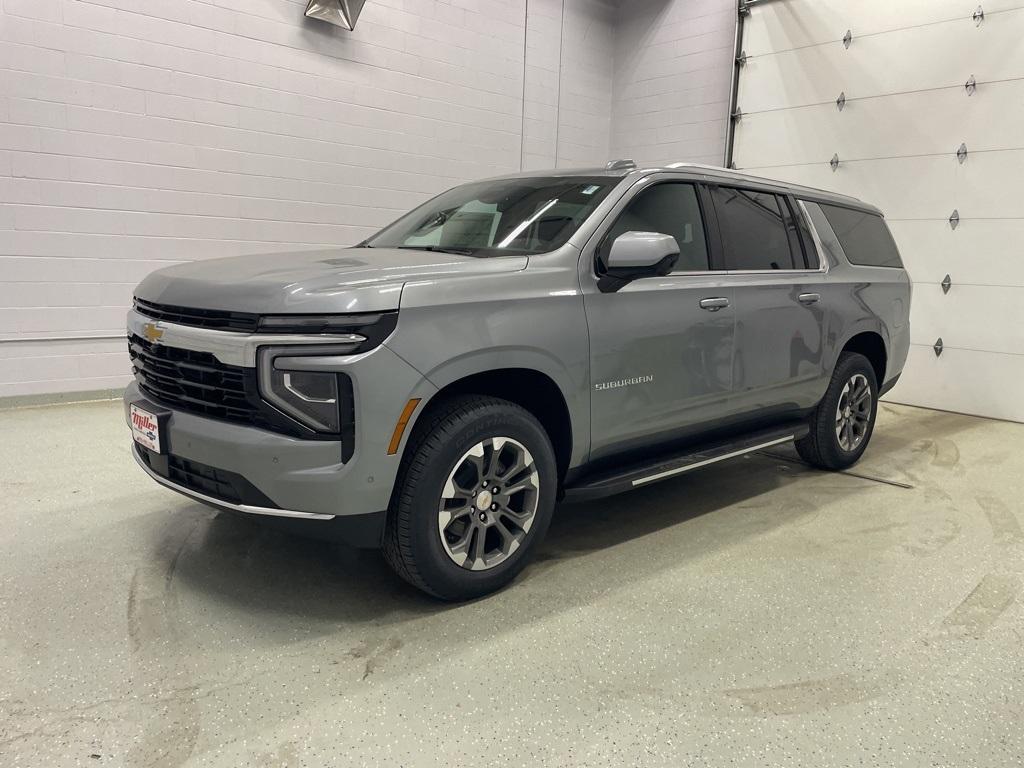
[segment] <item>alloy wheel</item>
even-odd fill
[[[852,376],[842,390],[836,410],[835,429],[840,448],[848,452],[855,450],[863,442],[869,426],[873,407],[871,388],[865,374],[857,373]]]
[[[467,451],[457,462],[447,478],[438,509],[438,528],[442,545],[450,559],[463,568],[475,571],[490,569],[502,563],[520,547],[533,523],[539,500],[539,475],[532,456],[523,444],[509,437],[494,437],[482,440]]]

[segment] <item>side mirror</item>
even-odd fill
[[[630,281],[644,277],[663,276],[670,273],[678,260],[680,249],[674,236],[660,233],[631,231],[618,236],[612,243],[598,284],[600,289],[605,292],[617,291]]]

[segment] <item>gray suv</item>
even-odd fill
[[[619,493],[790,440],[811,465],[836,470],[857,462],[870,440],[879,396],[896,384],[908,352],[911,285],[880,210],[853,198],[687,163],[643,170],[621,160],[600,169],[531,173],[466,184],[439,195],[355,247],[192,262],[152,273],[138,286],[127,323],[134,378],[124,397],[136,461],[159,483],[211,506],[338,537],[356,546],[379,547],[402,578],[442,599],[465,599],[491,592],[512,580],[537,551],[557,503]]]

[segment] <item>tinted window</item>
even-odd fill
[[[673,236],[681,250],[674,272],[703,271],[708,269],[708,253],[703,224],[696,192],[693,184],[677,183],[661,183],[644,190],[633,199],[615,222],[604,242],[608,244],[618,236],[629,231],[656,232]]]
[[[790,238],[779,199],[774,194],[726,187],[712,187],[711,192],[719,222],[724,252],[725,268],[731,270],[773,270],[794,268],[794,260],[790,248]],[[802,254],[798,256],[802,268]]]
[[[617,177],[519,177],[478,182],[456,187],[427,202],[365,241],[367,247],[450,251],[478,257],[547,252],[556,249],[566,242],[619,181]]]
[[[803,242],[810,243],[811,241],[809,237],[801,241],[801,227],[797,216],[788,199],[783,197],[776,197],[782,211],[783,219],[789,241],[790,251],[793,256],[794,264],[797,269],[813,266],[808,262],[808,255],[804,248]],[[816,263],[812,268],[817,268]]]
[[[876,214],[823,204],[819,204],[842,247],[848,261],[852,264],[868,266],[902,267],[903,265],[895,243],[882,217]]]

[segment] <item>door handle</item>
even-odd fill
[[[729,306],[729,299],[724,297],[713,297],[700,300],[699,305],[702,309],[714,312]]]
[[[820,295],[816,293],[804,293],[797,296],[800,303],[805,305],[809,305],[817,303],[820,299]]]

